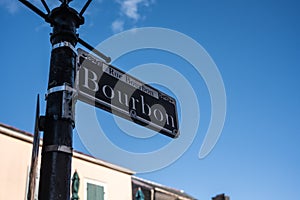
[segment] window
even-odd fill
[[[87,181],[86,184],[86,200],[106,200],[105,190],[105,186],[99,182],[91,181]]]

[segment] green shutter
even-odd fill
[[[102,187],[102,186],[89,183],[87,183],[87,200],[104,200],[104,187]]]

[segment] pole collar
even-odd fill
[[[55,44],[53,44],[52,49],[52,50],[63,47],[67,47],[70,48],[77,56],[77,52],[75,48],[70,42],[66,41],[63,41]]]
[[[68,83],[64,83],[64,84],[60,86],[56,86],[49,89],[47,91],[46,97],[52,93],[63,91],[66,91],[72,93],[72,92],[76,94],[77,92],[77,90],[73,88],[68,85],[66,84]]]
[[[49,146],[45,146],[43,150],[43,152],[63,152],[68,154],[72,154],[73,153],[73,149],[71,147],[63,145],[47,145]]]

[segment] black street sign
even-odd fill
[[[175,99],[156,89],[151,86],[144,83],[130,75],[98,59],[82,49],[78,49],[78,56],[79,70],[77,84],[78,96],[80,100],[129,120],[146,127],[161,133],[170,137],[175,138],[179,136],[176,103]]]

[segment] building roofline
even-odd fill
[[[105,161],[96,158],[84,153],[74,150],[73,153],[73,158],[75,158],[92,163],[101,166],[118,171],[126,174],[131,175],[135,174],[135,172],[131,170],[121,167]],[[2,133],[7,136],[26,142],[32,144],[33,142],[33,134],[30,133],[2,123],[0,123],[0,133]],[[40,148],[42,145],[42,138],[40,141]]]
[[[146,185],[147,188],[152,188],[157,191],[160,192],[176,196],[176,195],[179,196],[193,200],[197,200],[197,199],[186,193],[182,190],[180,190],[163,185],[155,182],[143,179],[139,177],[133,176],[132,177],[133,182],[138,182],[144,184],[142,185]]]

